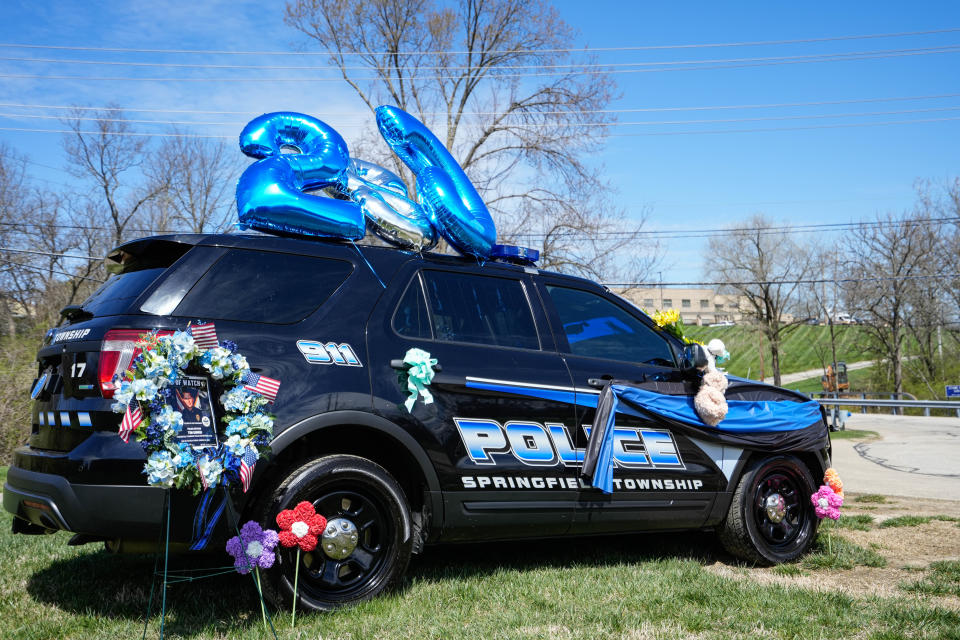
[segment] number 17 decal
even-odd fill
[[[297,346],[307,361],[312,364],[332,364],[344,366],[362,366],[352,347],[347,343],[338,344],[334,342],[323,343],[310,340],[297,340]]]

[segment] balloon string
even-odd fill
[[[384,289],[386,289],[386,286],[373,267],[363,254],[360,248],[356,243],[351,240],[351,243],[357,251],[360,256],[364,261],[370,270]]]

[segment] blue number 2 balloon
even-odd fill
[[[303,114],[288,112],[277,112],[263,115],[248,123],[240,135],[240,147],[244,154],[259,159],[242,173],[237,188],[238,217],[241,224],[262,230],[314,236],[340,237],[353,240],[362,238],[365,233],[365,221],[360,206],[353,202],[304,192],[331,187],[342,188],[345,184],[345,173],[349,163],[348,147],[342,137],[331,127],[318,119]]]
[[[486,206],[461,167],[444,146],[424,124],[406,112],[394,106],[381,106],[376,109],[376,120],[382,136],[390,147],[416,175],[418,196],[434,225],[453,247],[461,252],[485,258],[489,256],[496,241],[496,228]]]

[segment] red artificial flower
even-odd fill
[[[312,504],[307,501],[302,501],[292,510],[288,509],[280,512],[276,518],[277,523],[281,530],[279,534],[279,541],[282,546],[289,548],[297,546],[305,552],[313,551],[318,543],[318,538],[323,532],[326,527],[327,521],[325,517],[316,513]]]

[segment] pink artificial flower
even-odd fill
[[[838,520],[840,516],[840,508],[843,503],[843,497],[835,492],[829,485],[822,485],[816,493],[812,494],[811,501],[815,508],[816,515],[821,519],[827,517],[833,520]]]

